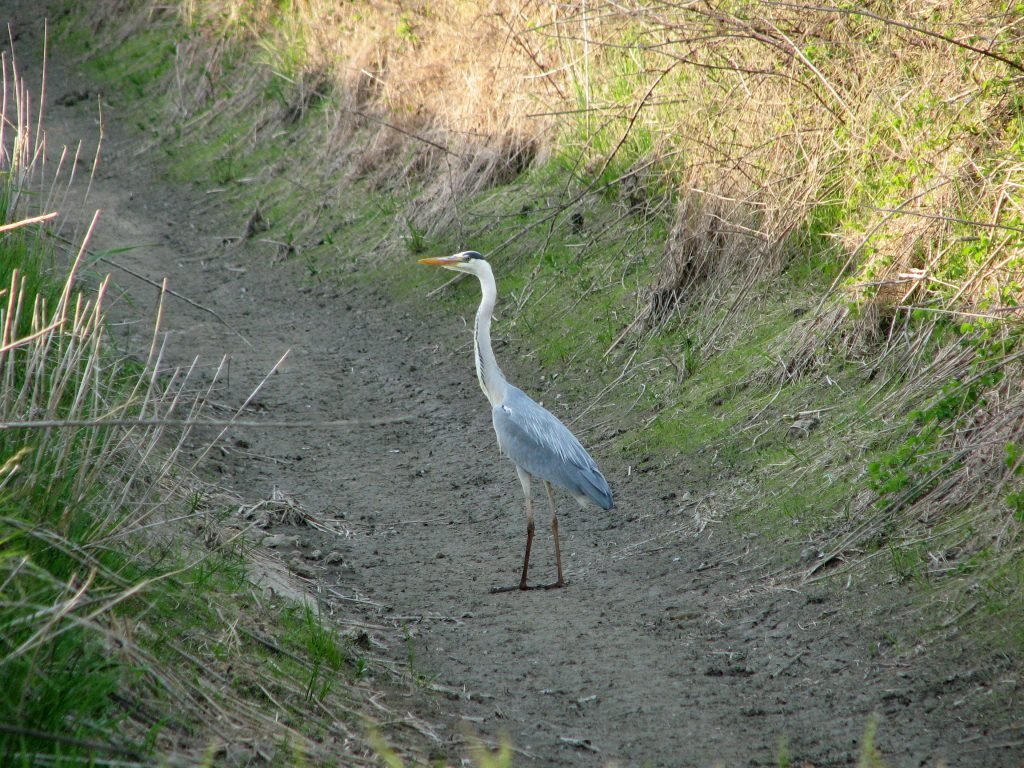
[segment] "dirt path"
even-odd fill
[[[879,713],[878,747],[891,765],[1017,766],[1010,739],[987,734],[975,702],[986,694],[971,673],[943,672],[935,657],[890,644],[902,616],[902,591],[858,584],[801,586],[773,581],[770,542],[738,536],[721,522],[699,527],[684,499],[703,497],[682,466],[630,476],[625,465],[598,455],[617,496],[617,510],[580,512],[565,498],[562,532],[569,589],[547,592],[488,594],[489,586],[516,580],[525,535],[520,493],[511,465],[498,457],[485,402],[476,387],[465,320],[432,310],[429,318],[389,299],[386,285],[373,292],[341,285],[308,286],[294,262],[276,262],[267,244],[224,244],[246,226],[209,213],[216,196],[201,186],[173,188],[161,177],[158,153],[121,121],[122,110],[107,102],[103,158],[85,210],[103,209],[93,248],[135,247],[114,260],[216,311],[225,323],[181,300],[167,303],[172,356],[178,363],[198,355],[211,371],[223,353],[231,356],[230,382],[216,396],[235,408],[287,349],[290,357],[258,397],[256,416],[283,421],[405,414],[409,421],[371,429],[235,430],[204,467],[251,502],[283,491],[338,532],[277,525],[271,532],[298,536],[298,545],[282,549],[329,611],[373,625],[374,653],[410,665],[422,685],[391,697],[391,707],[415,712],[432,723],[452,761],[464,731],[510,738],[520,753],[516,765],[777,765],[779,739],[785,738],[795,765],[852,766],[871,713]],[[80,101],[61,97],[97,90],[56,54],[49,67],[46,127],[51,148],[97,137],[95,95]],[[115,271],[126,293],[116,314],[139,321],[119,328],[128,348],[143,338],[156,292],[150,285]],[[14,3],[19,56],[32,54],[39,24],[34,2]],[[538,579],[553,571],[550,539],[542,516],[533,568]],[[341,564],[316,557],[314,551],[341,553]]]

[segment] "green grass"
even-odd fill
[[[72,765],[83,755],[140,755],[145,748],[118,726],[124,715],[113,694],[131,685],[142,669],[111,654],[111,614],[146,581],[136,576],[128,558],[99,544],[127,514],[107,507],[101,478],[110,477],[126,458],[115,442],[113,429],[50,429],[7,429],[0,431],[0,584],[0,672],[11,694],[0,701],[0,721],[10,726],[0,733],[0,760],[9,765],[32,765],[47,754],[59,765]],[[84,323],[71,335],[61,286],[50,277],[50,253],[41,230],[19,230],[0,239],[0,283],[25,303],[20,319],[0,309],[4,342],[16,344],[0,354],[0,421],[94,419],[121,403],[130,409],[131,378],[100,351],[101,324]],[[9,209],[0,213],[5,221],[17,221],[20,211]]]
[[[70,23],[61,31],[70,38],[69,42],[92,54],[88,60],[88,68],[94,75],[117,85],[117,95],[129,102],[135,100],[151,97],[153,84],[160,82],[173,70],[177,47],[160,29],[152,28],[139,30],[122,40],[117,47],[115,55],[111,55],[110,48],[103,45],[96,46],[97,37]]]

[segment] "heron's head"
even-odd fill
[[[450,256],[435,258],[426,258],[418,260],[420,264],[443,267],[450,270],[468,273],[480,276],[482,270],[488,267],[486,260],[477,251],[464,251]]]

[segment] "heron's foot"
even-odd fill
[[[524,591],[532,589],[532,588],[524,582],[518,584],[500,587],[493,587],[488,591],[492,594],[496,594],[523,590]]]
[[[531,586],[524,582],[518,584],[501,587],[494,587],[489,590],[491,594],[519,591],[523,591],[548,590],[561,588],[566,586],[567,582],[562,579],[557,582],[544,585],[537,585]]]

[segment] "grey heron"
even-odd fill
[[[555,416],[506,379],[498,365],[492,350],[490,327],[497,296],[496,285],[491,265],[476,251],[465,251],[447,257],[419,259],[419,263],[471,274],[479,279],[482,295],[476,318],[474,334],[476,371],[479,383],[492,408],[492,420],[500,451],[513,460],[525,497],[527,524],[527,539],[521,577],[518,585],[491,589],[495,592],[528,589],[528,570],[535,527],[531,493],[531,478],[543,480],[551,509],[551,521],[558,580],[541,588],[560,588],[566,584],[562,570],[557,512],[551,485],[566,489],[583,507],[590,501],[605,510],[613,507],[611,491],[598,466],[571,431]]]

